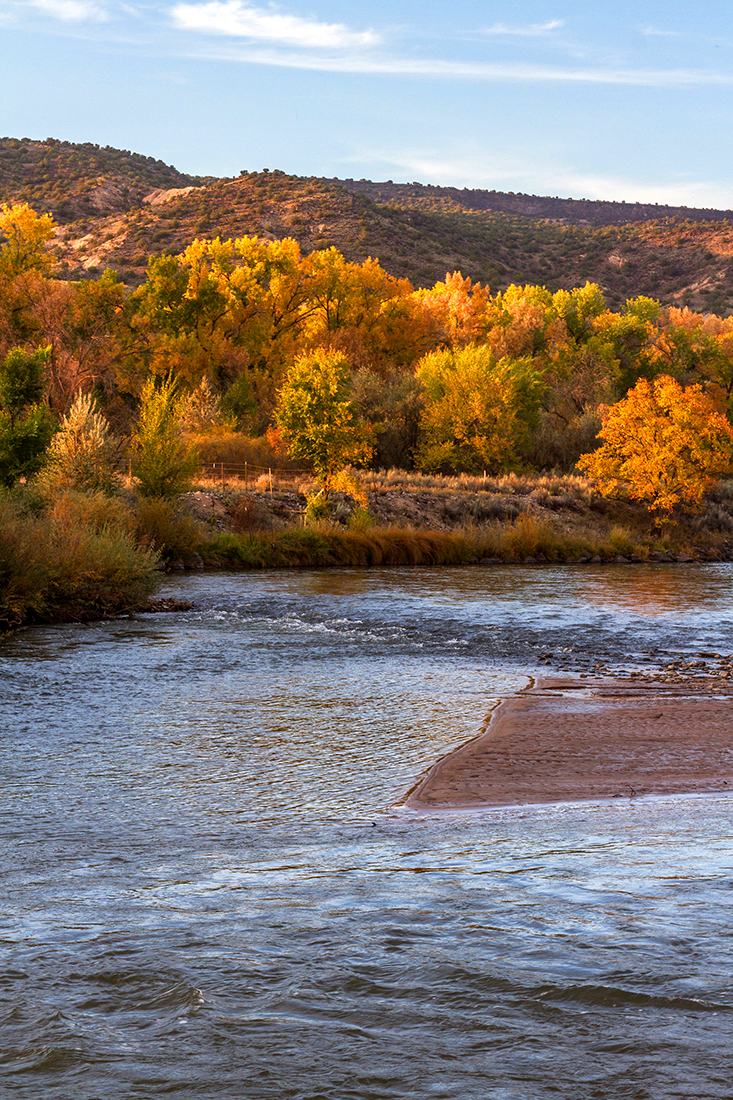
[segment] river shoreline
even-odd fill
[[[733,688],[712,678],[680,683],[552,677],[540,679],[514,697],[502,701],[493,712],[487,729],[478,737],[438,760],[405,799],[404,806],[416,810],[470,809],[675,794],[733,792],[733,755],[730,750],[730,733],[733,716]]]

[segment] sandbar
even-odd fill
[[[404,804],[416,810],[456,809],[640,797],[659,794],[733,792],[733,697],[713,694],[712,685],[698,682],[687,685],[645,685],[626,681],[569,679],[540,679],[514,697],[502,701],[495,710],[485,733],[437,761],[407,797]]]

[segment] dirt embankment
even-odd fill
[[[733,560],[733,485],[723,484],[710,496],[700,514],[678,513],[670,523],[657,524],[644,506],[626,501],[606,501],[582,479],[573,477],[521,477],[513,475],[492,481],[480,478],[430,478],[417,475],[365,475],[364,488],[368,505],[368,516],[351,495],[333,494],[328,524],[333,530],[404,529],[439,532],[469,539],[479,547],[479,557],[503,562],[584,561],[650,561]],[[209,531],[239,534],[276,533],[313,523],[306,514],[309,485],[274,481],[272,487],[229,485],[202,488],[184,497],[181,506],[205,525]]]

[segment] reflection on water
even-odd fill
[[[3,903],[0,919],[0,1078],[8,1096],[53,1098],[119,1096],[396,1098],[409,1097],[728,1097],[731,1077],[731,815],[728,797],[675,798],[429,816],[394,805],[436,756],[480,731],[496,698],[521,688],[544,660],[580,669],[600,661],[624,667],[669,651],[731,650],[731,568],[722,566],[320,572],[180,578],[167,587],[197,601],[190,614],[26,631],[1,643]]]

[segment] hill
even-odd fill
[[[143,280],[149,254],[179,252],[196,237],[256,235],[267,238],[294,237],[305,253],[334,245],[352,262],[375,256],[391,274],[409,277],[416,286],[429,286],[456,269],[498,291],[513,283],[542,284],[553,290],[597,281],[612,308],[639,294],[725,316],[733,312],[733,211],[565,199],[421,185],[289,176],[282,172],[242,173],[234,179],[201,178],[184,174],[152,157],[90,144],[0,138],[0,201],[27,201],[40,212],[51,211],[59,226],[57,249],[61,275],[73,279],[111,267],[131,286]]]

